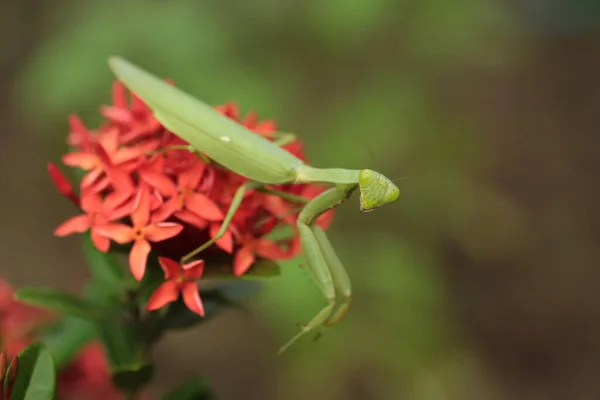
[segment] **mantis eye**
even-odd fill
[[[358,177],[359,185],[364,186],[369,184],[372,180],[374,176],[374,175],[371,170],[365,169],[361,170]]]
[[[386,204],[392,203],[398,200],[400,193],[400,192],[399,188],[394,185],[393,186],[388,188],[384,196],[383,202]]]

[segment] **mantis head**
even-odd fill
[[[400,193],[399,188],[388,178],[382,174],[372,170],[364,169],[360,171],[358,179],[360,191],[360,210],[366,212],[371,211],[383,205],[392,203],[398,200]]]

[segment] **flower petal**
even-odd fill
[[[300,237],[297,230],[295,235],[292,239],[289,246],[288,252],[286,259],[292,259],[301,253],[302,248],[301,241]]]
[[[317,218],[315,223],[324,230],[325,230],[329,227],[333,220],[334,214],[335,214],[333,209],[332,209],[322,214]]]
[[[105,169],[106,174],[116,191],[117,190],[129,191],[133,192],[135,188],[133,181],[129,173],[125,172],[125,171],[113,166],[106,166]]]
[[[105,197],[103,203],[103,207],[105,211],[113,211],[118,207],[123,206],[125,202],[131,198],[132,193],[128,191],[116,191],[111,193]]]
[[[142,227],[147,225],[149,221],[150,217],[150,200],[149,191],[147,185],[141,185],[137,194],[131,215],[132,222],[135,227]]]
[[[148,301],[146,308],[149,311],[157,310],[163,307],[167,304],[177,300],[179,293],[179,286],[176,281],[172,280],[168,280],[160,285],[155,291],[152,295]]]
[[[190,280],[196,280],[200,279],[203,273],[205,264],[204,260],[197,260],[183,265],[183,270],[182,274],[185,279]]]
[[[150,211],[153,212],[160,208],[164,203],[163,197],[160,193],[160,192],[156,190],[152,190],[152,192],[150,196]]]
[[[248,112],[242,124],[247,128],[252,131],[256,125],[258,121],[258,116],[256,112],[255,111],[251,111],[249,112]]]
[[[99,111],[102,116],[111,121],[117,123],[125,125],[130,123],[133,119],[130,111],[126,109],[122,108],[115,107],[109,106],[101,106]]]
[[[98,232],[95,227],[91,227],[91,239],[94,245],[98,250],[102,252],[106,252],[109,250],[110,246],[110,239],[103,235]]]
[[[172,214],[180,208],[179,201],[177,197],[173,197],[166,202],[161,205],[152,215],[151,220],[152,223],[162,222],[167,220]]]
[[[186,210],[174,212],[174,216],[180,220],[189,224],[196,227],[201,230],[205,229],[208,225],[208,221]]]
[[[100,145],[95,145],[95,150],[98,151],[98,147],[101,147],[106,153],[109,159],[112,159],[112,157],[118,149],[119,145],[120,130],[115,126],[108,125],[110,126],[106,129],[102,130],[97,137],[97,143]],[[113,164],[110,160],[106,160],[103,154],[100,154],[99,157],[106,165]]]
[[[187,189],[192,190],[196,189],[199,185],[206,166],[203,162],[195,162],[190,168],[180,173],[178,177],[178,187],[181,189]]]
[[[119,220],[125,217],[125,216],[129,216],[132,212],[135,201],[135,198],[131,198],[121,205],[116,208],[112,210],[105,210],[105,214],[108,220],[111,221]]]
[[[142,239],[137,239],[134,243],[130,252],[129,257],[129,263],[132,274],[136,280],[141,281],[144,275],[146,269],[147,259],[151,249],[150,243]]]
[[[86,191],[81,194],[80,202],[82,210],[88,213],[97,212],[101,211],[102,204],[102,200],[99,194],[90,191]]]
[[[135,147],[121,147],[112,155],[111,159],[114,165],[119,165],[126,163],[137,162],[141,161],[142,154],[139,148]]]
[[[124,84],[118,80],[114,80],[112,87],[112,106],[119,108],[127,108],[127,103],[126,88]]]
[[[86,189],[96,193],[100,193],[109,188],[111,185],[110,179],[105,175],[107,174],[103,174],[100,179],[95,182]]]
[[[179,234],[183,229],[183,225],[177,223],[164,222],[150,225],[144,230],[144,237],[148,240],[154,242],[159,242],[173,237]]]
[[[261,134],[264,136],[271,136],[271,134],[275,133],[277,129],[277,126],[275,122],[271,120],[266,120],[259,123],[254,127],[253,131]]]
[[[201,217],[210,221],[218,221],[223,220],[224,216],[225,216],[223,212],[215,202],[214,202],[205,195],[198,193],[191,193],[186,195],[185,196],[185,205],[188,210]]]
[[[56,165],[52,163],[47,163],[47,169],[50,176],[59,193],[73,202],[79,207],[79,200],[74,192],[73,187],[69,181]]]
[[[92,153],[74,152],[65,154],[62,158],[63,164],[73,167],[78,167],[85,170],[89,170],[95,168],[98,164],[99,161],[97,156]]]
[[[215,172],[213,168],[207,168],[205,171],[203,178],[200,185],[199,185],[197,190],[202,193],[209,193],[212,188],[214,184],[215,176]]]
[[[268,239],[260,239],[255,242],[255,248],[256,252],[260,257],[271,260],[280,260],[288,258],[288,252],[282,249],[278,246],[272,241]]]
[[[191,311],[200,315],[201,316],[205,315],[203,304],[198,291],[198,287],[197,283],[193,282],[185,282],[182,286],[181,290],[183,299],[185,304]]]
[[[71,129],[71,136],[74,142],[75,142],[84,149],[89,152],[92,150],[88,131],[79,116],[75,115],[70,115],[68,119],[69,124]]]
[[[245,246],[238,250],[234,258],[233,270],[233,274],[238,277],[243,275],[251,266],[255,260],[255,257],[250,247]]]
[[[159,257],[158,260],[160,265],[163,270],[165,279],[171,279],[179,276],[181,267],[180,268],[180,263],[176,261],[166,257]]]
[[[152,187],[158,190],[162,195],[167,196],[175,196],[177,193],[177,188],[174,181],[166,175],[146,169],[141,169],[137,172],[142,180]]]
[[[54,235],[60,237],[64,237],[76,233],[82,233],[87,231],[90,227],[90,221],[88,215],[84,214],[70,218],[57,227],[54,231]]]
[[[100,166],[90,170],[82,179],[80,183],[81,188],[83,189],[88,188],[94,184],[103,174],[104,170],[104,168]]]
[[[216,241],[217,246],[226,252],[231,254],[233,250],[233,237],[231,231],[228,229],[222,237]],[[221,227],[222,223],[213,223],[210,225],[209,234],[211,238],[217,237],[216,236]]]
[[[132,232],[133,231],[132,227],[123,224],[117,223],[109,223],[94,227],[97,233],[107,237],[116,242],[120,244],[124,244],[133,241]]]

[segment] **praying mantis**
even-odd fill
[[[156,118],[165,128],[190,144],[189,149],[232,171],[249,179],[248,183],[241,185],[234,195],[221,227],[216,236],[182,258],[182,263],[195,256],[213,244],[224,235],[243,199],[246,191],[276,184],[327,184],[331,187],[308,202],[298,214],[297,228],[308,275],[328,303],[307,323],[301,326],[301,330],[279,349],[280,354],[304,334],[336,323],[344,316],[350,304],[352,291],[350,279],[326,234],[315,222],[320,215],[344,202],[358,187],[360,194],[360,210],[366,212],[397,201],[400,194],[399,188],[386,176],[370,169],[354,170],[334,168],[321,169],[310,166],[280,147],[283,142],[272,142],[252,132],[191,95],[133,64],[117,56],[109,57],[109,66],[120,81],[148,105]]]

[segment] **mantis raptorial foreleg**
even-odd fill
[[[339,297],[341,297],[341,304],[338,300],[339,306],[327,320],[323,325],[329,326],[338,322],[343,316],[347,310],[350,304],[352,291],[351,288],[351,282],[349,277],[339,258],[335,252],[326,234],[320,226],[313,224],[312,229],[313,233],[317,240],[323,253],[333,279],[334,285]]]
[[[306,269],[310,277],[326,300],[328,304],[322,309],[306,324],[302,326],[301,331],[280,348],[279,353],[283,352],[300,337],[311,331],[337,322],[344,313],[348,306],[351,294],[351,285],[347,274],[345,270],[322,229],[315,224],[315,220],[326,211],[338,205],[348,198],[356,186],[352,185],[340,185],[327,190],[307,204],[299,215],[297,224],[303,253],[306,263]],[[336,291],[345,299],[336,312]]]

